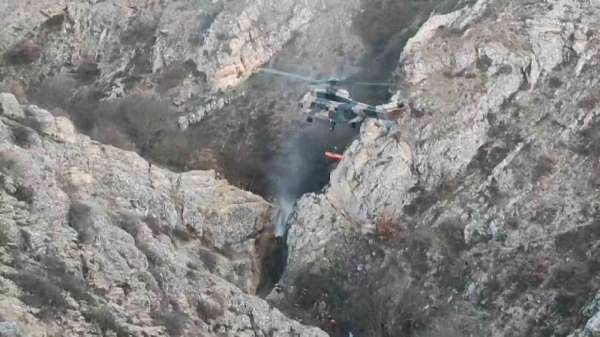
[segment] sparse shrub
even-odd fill
[[[17,164],[16,160],[12,158],[10,154],[7,152],[0,152],[0,171],[6,173],[10,172],[11,171],[15,168]]]
[[[68,216],[69,222],[69,226],[75,229],[79,236],[79,240],[83,243],[89,243],[93,241],[96,235],[96,231],[93,227],[92,221],[91,217],[93,216],[91,207],[87,204],[76,201],[71,203]]]
[[[198,300],[196,308],[198,316],[204,321],[208,322],[219,317],[223,315],[225,309],[224,306],[223,299],[217,294],[202,294]]]
[[[486,176],[489,176],[494,168],[507,156],[510,151],[510,147],[503,143],[488,142],[479,147],[477,154],[473,158],[466,168],[470,171],[475,171],[477,170]]]
[[[90,135],[92,138],[100,140],[102,143],[109,144],[124,150],[129,151],[138,151],[137,145],[133,142],[129,136],[122,131],[117,128],[112,128],[107,125],[103,127],[97,127],[92,130]]]
[[[189,72],[185,64],[181,62],[176,62],[166,67],[163,71],[158,81],[158,89],[160,93],[164,93],[168,91],[168,90],[177,86],[188,76]]]
[[[121,100],[114,103],[116,109],[113,116],[113,121],[116,125],[112,125],[109,127],[121,126],[121,129],[137,146],[141,154],[146,156],[156,143],[161,135],[174,126],[169,120],[172,111],[169,106],[168,102],[149,97],[133,96]]]
[[[157,217],[150,215],[149,215],[143,218],[144,222],[152,232],[154,236],[157,236],[163,233],[163,227],[161,221]]]
[[[532,182],[535,183],[541,178],[548,175],[548,174],[552,173],[556,163],[553,159],[546,155],[541,155],[538,159],[534,168],[533,169],[532,178]]]
[[[176,225],[170,232],[170,236],[178,239],[185,242],[190,241],[194,239],[194,235],[189,230],[184,227],[180,225]]]
[[[23,271],[18,274],[11,277],[14,282],[26,293],[21,298],[26,304],[44,309],[45,312],[58,314],[62,313],[67,309],[68,305],[67,301],[61,289],[51,280],[45,277],[40,276],[36,273],[31,271]]]
[[[75,78],[81,81],[89,81],[93,80],[98,77],[102,73],[94,57],[90,56],[85,56],[81,58],[80,63],[77,68],[74,72]]]
[[[102,308],[97,308],[84,312],[84,317],[89,321],[93,322],[98,325],[104,336],[107,331],[112,331],[119,337],[126,337],[130,336],[128,329],[124,326],[118,323],[116,317],[112,313],[108,307],[100,307]]]
[[[392,336],[395,331],[403,331],[407,334],[411,334],[426,325],[430,319],[426,300],[425,292],[420,291],[419,287],[412,286],[404,290],[396,308],[392,313],[391,321],[394,323],[388,330],[387,335]]]
[[[588,110],[592,110],[600,104],[600,90],[595,90],[595,91],[585,97],[578,102],[578,107],[581,108]]]
[[[210,251],[210,250],[203,248],[199,248],[198,253],[198,255],[200,259],[204,265],[210,272],[214,272],[215,269],[217,265],[218,259],[218,258],[215,253]]]
[[[423,274],[427,272],[428,266],[428,262],[427,253],[431,247],[432,243],[432,232],[426,229],[417,229],[411,231],[404,241],[403,244],[406,249],[404,251],[404,255],[412,266],[412,270],[418,274]]]
[[[139,226],[141,221],[140,217],[132,213],[126,213],[122,214],[118,214],[113,220],[119,227],[125,231],[134,238],[136,238],[139,230]]]
[[[383,49],[386,43],[390,40],[391,36],[409,25],[414,19],[415,12],[412,8],[417,2],[406,0],[402,1],[382,0],[378,0],[374,2],[362,1],[365,9],[353,18],[353,26],[363,40],[375,49]],[[428,3],[429,1],[424,2],[419,2],[418,4]]]
[[[30,101],[51,111],[57,108],[61,108],[70,112],[70,100],[77,87],[77,81],[70,76],[64,74],[60,74],[44,80],[35,88],[30,91]],[[90,113],[89,108],[91,103],[81,106],[86,110],[79,113]],[[80,126],[82,124],[73,117],[75,123],[76,123]]]
[[[26,127],[22,126],[18,126],[12,129],[12,134],[15,144],[23,148],[28,148],[30,147],[32,142],[31,139],[33,136],[33,131]]]
[[[405,235],[406,228],[401,224],[399,218],[390,211],[384,211],[376,223],[376,230],[377,234],[382,240],[401,239],[403,235]]]
[[[166,310],[161,310],[161,311],[154,313],[153,317],[157,322],[165,327],[168,334],[173,337],[177,337],[182,336],[185,330],[185,327],[189,319],[187,315],[181,311],[175,310],[170,311]]]
[[[52,15],[45,23],[44,21],[44,26],[51,30],[59,30],[64,22],[65,18],[65,14],[63,11],[63,13]]]
[[[155,37],[155,33],[158,26],[159,20],[151,12],[145,11],[140,11],[139,14],[131,18],[127,28],[120,36],[122,44],[135,44],[139,43],[143,44],[147,44],[153,41]]]
[[[0,247],[3,247],[7,245],[10,241],[9,235],[8,234],[8,230],[6,227],[6,225],[0,224]]]
[[[174,112],[169,102],[155,97],[133,96],[107,101],[101,101],[103,94],[92,87],[83,87],[72,77],[64,75],[58,75],[44,81],[33,93],[31,97],[32,101],[55,112],[59,108],[67,112],[77,127],[98,141],[128,150],[134,150],[145,156],[150,155],[154,147],[162,137],[177,136],[173,119]],[[177,154],[169,157],[178,156],[188,157],[189,152]]]
[[[491,337],[491,332],[489,329],[489,323],[485,317],[479,317],[476,313],[471,314],[464,308],[453,308],[447,313],[437,319],[438,322],[423,330],[416,333],[415,337],[476,337]]]
[[[17,200],[25,202],[29,205],[32,205],[34,200],[34,191],[32,187],[24,185],[22,182],[16,185],[16,190],[14,194],[14,197],[18,199]]]
[[[138,248],[146,257],[151,266],[159,266],[163,264],[163,260],[161,255],[149,244],[145,242],[142,242],[137,245]]]
[[[579,154],[584,155],[589,155],[600,156],[600,121],[596,121],[575,135],[573,144],[572,145],[573,150]],[[598,96],[598,101],[593,105],[596,106],[600,100],[600,91],[597,96]]]
[[[427,307],[428,300],[426,293],[417,286],[411,286],[390,294],[386,289],[380,288],[374,282],[364,287],[353,291],[349,301],[344,303],[345,307],[336,309],[341,310],[341,314],[334,313],[334,317],[344,318],[345,321],[349,321],[360,329],[361,335],[382,337],[403,336],[413,336],[430,322],[432,314]]]
[[[587,282],[592,276],[587,265],[581,262],[575,261],[569,262],[560,262],[550,268],[550,275],[546,281],[547,286],[558,288],[569,287],[576,285],[583,288]]]
[[[559,78],[555,77],[551,77],[548,82],[550,88],[556,89],[557,88],[561,87],[563,83]]]
[[[19,44],[15,46],[5,54],[6,59],[10,64],[17,65],[29,64],[34,62],[41,57],[42,49],[38,44],[30,40],[28,40]]]
[[[87,284],[83,278],[70,271],[64,261],[53,255],[48,255],[43,260],[43,265],[45,266],[49,279],[53,280],[56,285],[69,292],[73,298],[79,301],[85,300],[92,304],[94,300],[88,291]]]

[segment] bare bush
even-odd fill
[[[153,314],[154,319],[160,324],[164,326],[169,336],[176,337],[182,336],[185,330],[186,325],[189,319],[187,315],[181,311],[175,310],[169,311],[164,309],[160,311]]]
[[[6,225],[2,224],[0,224],[0,247],[4,247],[5,246],[10,242],[10,238],[8,232],[8,228],[6,228]]]
[[[168,90],[177,86],[187,77],[190,72],[185,63],[181,62],[175,62],[165,68],[158,81],[158,89],[160,93],[164,93],[168,91]]]
[[[12,136],[15,144],[23,148],[30,148],[30,147],[32,143],[32,139],[34,134],[33,130],[30,129],[26,127],[22,126],[19,125],[12,129]]]
[[[272,168],[271,165],[275,148],[273,131],[268,127],[274,123],[271,111],[261,113],[233,126],[231,131],[227,132],[232,140],[224,142],[221,138],[222,130],[215,130],[210,126],[201,126],[181,132],[175,122],[177,113],[169,101],[153,96],[128,96],[124,98],[106,100],[103,89],[93,85],[83,86],[76,71],[74,76],[60,74],[45,80],[31,91],[31,102],[50,110],[55,114],[65,111],[78,129],[100,142],[128,150],[137,152],[144,157],[176,170],[213,169],[223,175],[233,184],[263,194],[268,192],[267,176]],[[196,71],[194,63],[176,63],[159,76],[160,91],[167,90],[190,74],[203,77]],[[89,70],[93,76],[96,72],[94,63],[90,60],[89,69],[83,66],[80,70],[87,74]],[[240,107],[246,103],[239,101]]]
[[[163,233],[163,226],[159,218],[156,217],[151,215],[149,215],[145,217],[144,216],[143,221],[148,227],[152,232],[154,236],[157,236]]]
[[[548,175],[552,173],[556,164],[555,160],[547,155],[543,155],[538,158],[536,163],[533,169],[532,176],[532,183],[537,182],[541,178]]]
[[[140,11],[139,14],[131,18],[127,28],[120,36],[122,44],[134,44],[138,43],[145,44],[152,42],[155,36],[155,33],[158,26],[159,20],[153,13],[146,11]]]
[[[381,49],[393,34],[400,31],[411,23],[414,19],[415,7],[418,5],[425,5],[430,6],[430,1],[423,1],[419,2],[408,0],[399,1],[389,0],[378,0],[374,2],[363,1],[365,6],[368,6],[369,10],[362,11],[354,17],[353,26],[363,40],[369,43],[374,48]]]
[[[82,243],[89,243],[93,241],[96,235],[96,231],[93,227],[91,217],[93,216],[91,207],[87,204],[76,201],[71,203],[69,210],[68,218],[69,222],[69,226],[75,229],[78,233],[79,239]]]
[[[141,221],[142,221],[138,215],[131,213],[123,213],[115,216],[113,220],[119,227],[125,231],[134,238],[136,238],[139,230]]]
[[[36,88],[31,90],[30,95],[30,100],[37,105],[45,107],[51,111],[57,108],[61,108],[70,112],[70,102],[77,86],[77,81],[73,78],[65,74],[60,74],[53,77],[50,77],[42,81]],[[81,105],[89,111],[90,102],[86,105]],[[73,120],[77,123],[79,121]]]
[[[17,65],[29,64],[34,62],[39,59],[42,53],[42,48],[37,44],[30,40],[28,40],[16,45],[10,50],[5,54],[5,57],[10,64]]]
[[[205,248],[199,248],[198,253],[199,259],[201,260],[207,270],[208,269],[210,272],[214,272],[218,262],[218,256],[213,252]]]
[[[413,336],[420,330],[429,323],[431,314],[428,309],[427,304],[427,298],[424,292],[417,286],[410,286],[404,289],[398,294],[391,296],[386,295],[384,289],[379,289],[373,284],[367,287],[358,289],[352,296],[351,303],[348,303],[344,315],[358,327],[362,327],[362,334],[368,336],[386,337],[405,336]]]
[[[224,303],[223,299],[217,294],[213,294],[209,295],[204,293],[198,300],[196,308],[198,315],[203,321],[208,322],[219,317],[223,315],[225,310]]]
[[[92,322],[98,325],[104,336],[105,336],[107,331],[111,331],[115,333],[117,337],[129,337],[130,335],[127,328],[120,324],[118,322],[116,318],[112,313],[109,308],[105,307],[100,307],[102,308],[97,308],[84,312],[84,316],[87,320]]]
[[[0,154],[0,172],[7,173],[11,171],[17,166],[17,162],[16,161],[13,157],[10,152],[6,151],[7,152],[1,151]]]
[[[80,61],[78,66],[74,73],[75,78],[81,81],[87,82],[93,80],[98,77],[102,73],[96,61],[93,56],[83,56]]]
[[[27,186],[25,185],[21,182],[16,185],[16,189],[13,195],[17,200],[22,201],[28,204],[28,205],[32,205],[34,200],[34,190],[31,186]]]
[[[84,279],[68,268],[64,261],[57,257],[52,255],[48,255],[42,261],[48,275],[48,278],[61,288],[69,292],[73,298],[80,301],[85,300],[92,304],[94,300],[89,292],[87,285]]]
[[[391,211],[385,210],[376,222],[376,232],[380,239],[384,240],[398,239],[402,239],[406,233],[406,228],[401,223],[399,218]]]
[[[190,241],[194,239],[194,233],[187,228],[181,225],[177,225],[169,231],[169,235],[171,238],[175,238],[180,240],[181,241],[186,242]]]
[[[439,317],[439,323],[425,329],[416,333],[415,337],[465,337],[469,336],[486,337],[490,335],[486,328],[486,321],[481,318],[473,316],[469,316],[459,313],[452,312],[446,317]]]
[[[64,313],[68,306],[67,300],[62,291],[53,281],[45,277],[40,276],[36,273],[31,271],[23,271],[18,274],[11,276],[12,280],[24,291],[24,295],[21,298],[26,304],[44,309],[49,313],[53,312],[57,314]]]

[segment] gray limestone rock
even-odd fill
[[[16,98],[12,95],[3,92],[0,96],[0,114],[1,114],[7,117],[17,119],[21,119],[25,117],[24,113],[19,103]]]
[[[260,197],[233,187],[210,171],[175,173],[146,161],[136,154],[100,144],[76,132],[66,118],[54,116],[37,106],[27,106],[24,120],[2,117],[0,152],[0,275],[0,314],[3,319],[19,322],[25,336],[67,335],[90,336],[107,333],[141,336],[164,336],[194,331],[210,336],[294,335],[310,337],[326,336],[321,330],[304,326],[288,318],[254,295],[262,278],[265,248],[273,234],[273,223],[278,211]],[[19,143],[9,134],[19,129],[25,129],[41,138],[39,144]],[[11,326],[4,323],[0,327],[9,332]]]
[[[453,328],[446,323],[456,319],[462,326],[459,335],[514,336],[524,333],[566,335],[579,327],[578,313],[600,287],[595,271],[598,237],[598,142],[597,65],[589,55],[598,53],[594,27],[599,12],[597,3],[563,0],[548,4],[482,0],[453,13],[432,16],[406,44],[397,71],[399,77],[397,97],[410,105],[410,113],[399,118],[397,126],[390,129],[374,121],[362,125],[360,137],[344,152],[345,157],[331,174],[331,183],[320,195],[307,195],[298,201],[290,222],[288,268],[282,280],[285,296],[272,294],[271,300],[291,312],[309,312],[309,321],[326,324],[326,319],[318,318],[319,301],[325,300],[329,315],[377,334],[373,320],[391,333],[409,319],[421,326],[406,333],[443,328],[446,335]],[[383,290],[395,286],[410,290],[411,301],[420,305],[410,309],[400,304],[408,294],[399,289],[393,296]],[[361,289],[368,289],[373,302],[359,296]],[[595,315],[586,326],[588,331],[595,329]],[[409,311],[416,316],[409,318],[397,313]]]

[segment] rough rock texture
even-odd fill
[[[0,90],[14,93],[21,103],[32,102],[58,115],[69,115],[78,129],[96,140],[140,153],[143,157],[178,170],[214,169],[223,174],[237,186],[265,195],[270,165],[291,134],[297,131],[305,118],[298,113],[297,102],[307,90],[306,83],[271,76],[254,74],[265,65],[320,78],[355,76],[358,80],[387,81],[392,73],[404,42],[438,5],[461,3],[468,0],[365,0],[285,1],[181,0],[153,1],[148,0],[104,1],[46,0],[34,2],[7,0],[0,4],[3,25],[0,29]],[[159,100],[160,114],[155,113],[154,120],[140,122],[138,118],[124,117],[123,108],[107,116],[104,112],[132,97]],[[386,90],[352,88],[355,94],[374,103],[384,103],[389,96]],[[145,132],[153,134],[149,140],[138,135]],[[139,126],[150,121],[149,127]]]
[[[0,33],[0,54],[5,55],[0,80],[6,87],[26,90],[45,78],[67,73],[82,81],[93,80],[103,97],[114,98],[134,93],[163,94],[169,97],[183,115],[178,122],[182,128],[201,121],[207,112],[223,109],[219,101],[228,101],[243,94],[244,90],[220,92],[230,87],[235,87],[284,50],[290,57],[283,58],[286,64],[296,64],[313,74],[324,73],[330,75],[352,71],[345,68],[357,65],[364,50],[358,36],[350,32],[351,17],[361,8],[358,0],[321,2],[303,1],[225,1],[217,0],[151,1],[143,0],[87,2],[47,0],[37,2],[7,1],[0,5],[4,25]]]
[[[345,158],[331,175],[331,185],[322,194],[304,196],[297,204],[289,234],[289,267],[282,282],[283,293],[272,292],[270,299],[292,313],[318,324],[343,337],[350,329],[354,335],[399,336],[421,334],[493,336],[565,336],[573,332],[591,336],[597,334],[597,309],[581,310],[590,306],[600,285],[598,251],[600,240],[600,171],[599,49],[599,6],[596,2],[571,0],[539,1],[482,0],[460,11],[432,16],[406,45],[398,69],[398,97],[410,102],[411,112],[400,119],[396,128],[373,121],[362,126],[361,135],[345,152]],[[328,324],[330,314],[339,324]]]
[[[360,0],[294,1],[169,0],[165,1],[133,0],[84,1],[46,0],[33,2],[9,0],[0,4],[3,25],[0,29],[0,91],[13,92],[22,104],[30,101],[58,115],[71,114],[72,120],[81,131],[102,142],[138,152],[148,159],[179,170],[214,169],[227,176],[233,184],[264,194],[267,166],[302,117],[296,109],[298,100],[306,90],[306,84],[279,78],[255,75],[259,67],[269,65],[314,76],[347,76],[358,71],[367,49],[353,25],[353,17],[360,14],[364,5]],[[140,132],[137,119],[132,127],[119,128],[127,122],[115,121],[116,126],[98,130],[98,125],[119,118],[104,116],[99,123],[92,115],[98,115],[98,102],[116,102],[129,97],[151,97],[165,102],[160,121]],[[160,130],[150,143],[138,140],[137,134],[150,129]]]
[[[263,258],[268,245],[276,210],[261,198],[233,187],[210,171],[194,171],[178,174],[150,164],[136,154],[101,144],[76,132],[69,119],[54,116],[39,107],[14,105],[14,97],[3,93],[0,97],[0,329],[1,336],[314,336],[326,336],[321,330],[304,326],[283,316],[279,311],[253,295],[261,279]]]

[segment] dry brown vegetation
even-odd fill
[[[16,45],[5,54],[5,57],[9,64],[20,65],[32,63],[39,59],[42,53],[42,48],[37,44],[30,40],[28,40]]]
[[[237,122],[226,130],[231,141],[222,140],[222,132],[210,124],[224,124],[218,120],[208,121],[206,127],[202,126],[184,131],[179,130],[175,124],[176,113],[169,102],[156,96],[132,96],[111,100],[103,100],[102,95],[91,86],[79,88],[81,81],[80,77],[62,74],[45,80],[31,94],[31,101],[58,115],[67,114],[80,131],[103,143],[110,144],[123,149],[137,152],[146,158],[176,171],[200,169],[204,170],[213,169],[228,179],[230,183],[263,195],[268,193],[268,177],[274,150],[277,145],[273,140],[275,131],[269,129],[274,114],[268,111],[261,111],[242,123]],[[181,81],[183,74],[189,70],[185,64],[175,65],[164,73],[161,90],[167,90]],[[82,76],[95,76],[94,62],[82,69]],[[244,109],[247,101],[234,103]]]
[[[398,216],[397,216],[391,211],[387,210],[383,211],[376,223],[376,231],[379,238],[385,241],[396,239],[402,239],[406,233],[406,228],[401,222]]]
[[[118,323],[117,319],[108,307],[98,307],[100,308],[95,308],[83,313],[85,319],[94,323],[101,329],[102,335],[106,336],[109,331],[111,331],[115,333],[117,337],[127,337],[131,335],[126,327]]]

